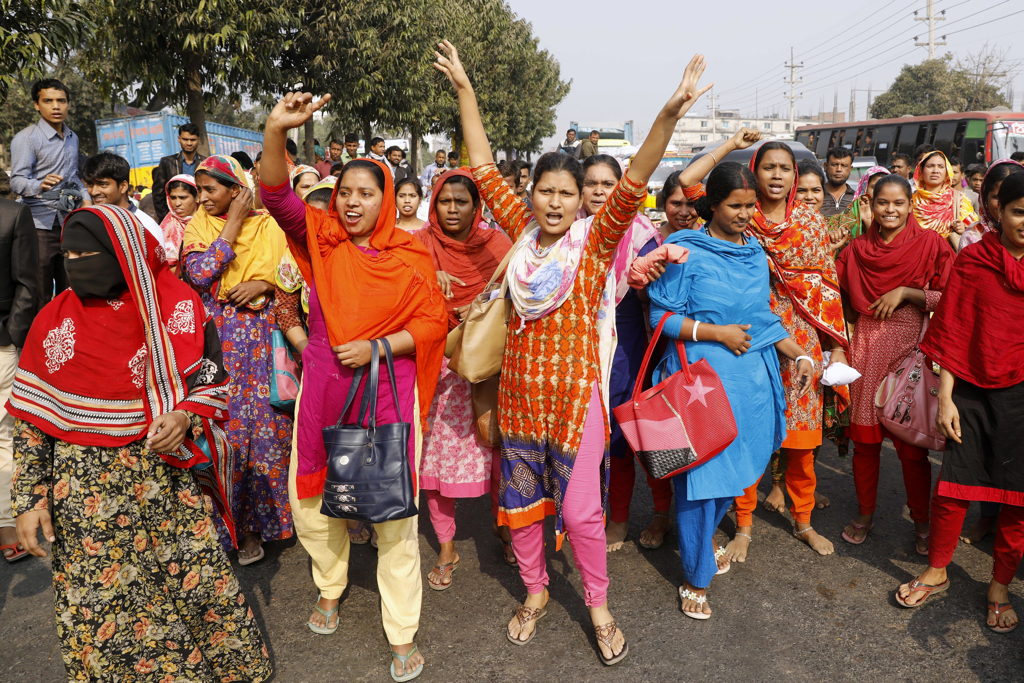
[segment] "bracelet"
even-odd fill
[[[717,159],[713,153],[709,151],[708,154],[709,155],[711,156],[717,166],[718,162],[719,163]]]
[[[802,355],[797,357],[794,361],[795,364],[799,364],[800,360],[807,360],[811,365],[813,370],[816,364],[814,360],[810,356]]]
[[[700,324],[700,322],[695,320],[693,325],[692,332],[692,338],[694,342],[695,342],[699,341],[697,337],[697,331],[698,327]]]

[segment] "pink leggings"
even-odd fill
[[[599,386],[595,383],[579,450],[576,457],[562,507],[564,531],[568,533],[576,566],[580,572],[585,591],[585,599],[588,607],[598,607],[606,603],[609,581],[607,571],[607,545],[603,519],[600,480],[602,462],[605,450],[605,437]],[[530,594],[539,594],[549,582],[544,554],[544,521],[540,520],[530,525],[512,530],[513,549],[520,567],[520,574]]]
[[[453,540],[456,532],[455,513],[455,499],[443,495],[437,490],[425,489],[430,520],[440,543],[446,543]],[[492,517],[496,519],[498,512],[498,498],[497,494],[500,482],[500,453],[496,450],[492,459],[491,483],[490,490]]]

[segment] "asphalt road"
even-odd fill
[[[876,526],[863,546],[846,545],[839,535],[856,510],[849,458],[841,461],[829,443],[818,460],[819,490],[832,498],[832,507],[815,513],[814,527],[836,543],[837,554],[820,558],[790,535],[791,519],[759,509],[755,516],[754,539],[748,561],[714,580],[708,595],[715,616],[701,623],[681,615],[676,591],[682,577],[674,532],[659,551],[642,551],[634,542],[653,510],[644,478],[638,475],[630,535],[623,550],[609,556],[611,609],[631,644],[628,658],[613,668],[602,667],[568,543],[558,554],[549,536],[548,555],[552,602],[533,642],[521,648],[506,642],[505,626],[525,592],[516,572],[506,567],[491,532],[488,497],[458,502],[456,545],[462,560],[451,590],[439,593],[425,588],[418,644],[428,663],[420,681],[541,681],[551,683],[594,681],[896,681],[903,682],[1024,681],[1024,628],[1004,636],[985,628],[985,590],[991,575],[991,537],[976,547],[960,544],[950,568],[951,590],[917,610],[899,608],[892,596],[897,585],[914,577],[926,562],[913,551],[913,527],[906,513],[900,465],[891,447],[884,449]],[[268,545],[265,561],[236,571],[261,624],[275,662],[277,683],[389,682],[387,644],[381,629],[375,575],[375,552],[369,545],[354,547],[350,583],[341,606],[342,627],[332,636],[313,635],[304,625],[317,593],[310,577],[308,557],[295,539]],[[66,681],[56,638],[48,561],[32,558],[10,567],[0,561],[0,680],[4,683]],[[436,559],[436,539],[424,516],[420,536],[424,574]],[[1024,587],[1018,578],[1011,587],[1011,599],[1024,609]],[[729,514],[720,534],[731,533],[733,521]],[[968,525],[978,516],[976,504],[968,514]]]

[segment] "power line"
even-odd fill
[[[951,35],[989,24],[1005,19],[1009,17],[1024,13],[1024,9],[1019,11],[1000,17],[965,28],[943,34],[943,38],[949,35]]]

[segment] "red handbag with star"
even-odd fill
[[[703,464],[724,450],[737,437],[737,428],[728,398],[719,377],[705,359],[688,364],[684,342],[677,340],[676,345],[682,369],[651,388],[643,391],[648,365],[670,313],[666,313],[660,321],[649,345],[630,400],[612,410],[627,440],[647,474],[658,479],[671,477]]]

